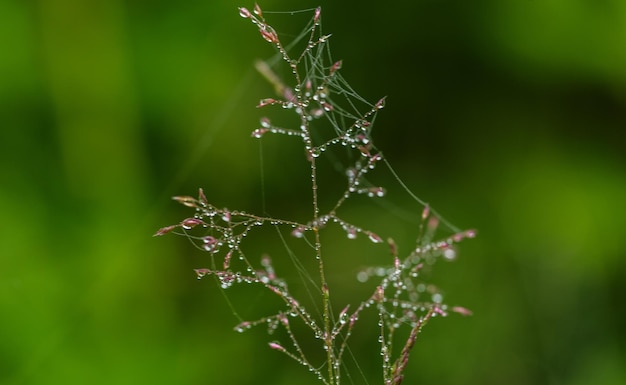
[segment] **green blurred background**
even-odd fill
[[[264,329],[242,334],[231,331],[237,320],[212,280],[196,280],[192,268],[205,266],[206,257],[181,237],[151,238],[155,230],[186,217],[190,211],[170,200],[171,195],[194,194],[201,186],[215,205],[256,211],[262,203],[258,142],[249,137],[262,113],[254,108],[260,98],[271,96],[271,89],[253,69],[253,60],[273,54],[252,25],[238,16],[237,7],[254,5],[227,1],[38,1],[4,0],[0,6],[0,384],[315,384],[307,370],[268,348]],[[474,317],[438,319],[426,328],[414,350],[406,384],[626,384],[626,283],[626,249],[623,235],[626,219],[626,2],[620,0],[470,1],[461,0],[396,2],[268,0],[260,4],[266,10],[292,10],[322,5],[324,31],[332,34],[333,55],[344,60],[343,74],[357,91],[372,102],[388,94],[387,106],[377,120],[375,139],[409,187],[458,227],[479,229],[479,238],[462,243],[458,261],[436,267],[434,278],[445,290],[448,302],[473,309]],[[267,208],[296,216],[299,199],[309,199],[299,189],[301,152],[272,137],[262,144]],[[384,214],[358,206],[352,209],[384,236],[394,235],[400,247],[410,247],[416,229],[391,223]],[[343,269],[329,279],[349,287],[358,267],[365,263],[381,263],[385,255],[362,255],[351,242],[338,251]],[[234,290],[230,297],[239,311],[260,316],[268,313],[255,293]],[[273,15],[278,32],[294,33],[309,16]],[[379,358],[375,349],[361,364],[371,385],[381,382],[374,372]],[[419,209],[391,186],[389,198],[409,213]],[[258,243],[259,253],[279,250],[281,246],[262,239]]]

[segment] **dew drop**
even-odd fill
[[[318,118],[324,115],[324,110],[320,108],[321,109],[315,109],[310,112],[312,118]],[[315,99],[316,97],[317,96],[312,97]]]
[[[445,259],[450,260],[454,260],[456,257],[456,252],[452,247],[448,247],[443,251],[443,255]]]
[[[385,194],[385,190],[381,187],[375,187],[373,188],[369,188],[367,191],[367,195],[370,197],[383,197]]]
[[[369,275],[364,271],[360,271],[357,275],[357,280],[362,283],[367,282],[368,278],[369,280]]]

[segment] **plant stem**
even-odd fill
[[[327,354],[327,361],[329,380],[330,385],[336,384],[335,380],[334,365],[333,340],[331,328],[330,305],[330,297],[328,285],[325,276],[324,264],[321,253],[321,244],[318,221],[319,217],[318,190],[317,181],[316,158],[311,156],[311,174],[313,201],[313,222],[314,224],[313,231],[315,235],[315,252],[319,267],[320,281],[322,294],[323,308],[324,338],[325,349]]]

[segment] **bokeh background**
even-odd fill
[[[254,59],[270,57],[273,51],[249,22],[240,18],[236,7],[254,4],[225,1],[34,1],[9,0],[0,2],[0,384],[313,384],[315,379],[303,368],[267,347],[268,337],[262,329],[242,334],[231,331],[237,320],[212,280],[196,280],[192,268],[205,266],[206,257],[181,237],[151,238],[155,230],[186,217],[190,212],[170,200],[171,195],[194,194],[201,186],[215,205],[254,211],[265,201],[268,209],[297,216],[308,191],[298,167],[302,153],[272,138],[261,146],[248,136],[262,115],[253,107],[273,90],[253,69]],[[586,1],[419,0],[408,2],[267,0],[260,4],[266,10],[294,10],[322,5],[324,31],[331,33],[334,57],[343,59],[342,75],[369,101],[388,94],[387,106],[378,117],[374,138],[408,186],[459,228],[478,228],[480,237],[462,244],[457,262],[438,265],[432,278],[445,289],[447,301],[473,309],[474,316],[441,318],[426,327],[415,349],[406,382],[428,384],[626,384],[626,280],[624,233],[626,218],[626,2],[618,0]],[[358,240],[337,251],[337,269],[329,279],[349,291],[358,266],[384,260],[385,256],[362,253]],[[383,213],[356,206],[354,212],[385,236],[393,235],[401,248],[410,246],[416,229],[396,224]],[[258,292],[232,289],[228,296],[241,314],[267,315]],[[309,16],[271,15],[279,32],[296,33]],[[361,362],[369,384],[381,383],[375,372],[379,357],[375,351]],[[274,260],[280,260],[280,244],[272,238],[258,240],[259,253],[275,251]],[[407,214],[419,208],[399,191],[389,196]],[[259,171],[267,173],[263,190]],[[358,348],[371,346],[356,338]],[[354,384],[367,383],[356,375]]]

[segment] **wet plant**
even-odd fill
[[[450,311],[469,316],[469,309],[446,306],[439,288],[422,280],[422,269],[431,267],[438,259],[455,259],[457,242],[476,236],[474,230],[457,230],[410,191],[402,182],[374,142],[371,135],[378,112],[385,107],[385,97],[372,104],[360,97],[339,73],[343,62],[331,60],[329,45],[330,36],[321,32],[321,8],[310,10],[312,17],[302,33],[287,44],[266,20],[260,7],[256,4],[254,9],[239,8],[239,14],[255,26],[263,39],[276,51],[277,60],[257,62],[257,68],[274,86],[277,95],[260,100],[257,108],[278,108],[297,117],[298,124],[294,127],[279,127],[266,117],[261,117],[259,127],[252,131],[251,136],[260,140],[267,135],[288,135],[291,142],[299,142],[309,166],[311,187],[310,218],[306,221],[277,218],[218,207],[210,204],[201,188],[197,196],[175,196],[174,200],[194,210],[194,214],[176,224],[159,229],[155,235],[159,236],[172,232],[186,236],[211,257],[211,266],[195,269],[198,278],[214,276],[223,290],[238,284],[253,284],[279,298],[284,306],[273,314],[251,321],[243,320],[234,329],[241,332],[260,325],[268,326],[270,333],[281,328],[285,340],[269,341],[269,348],[284,354],[309,370],[325,385],[339,385],[346,374],[345,363],[347,355],[351,357],[350,343],[357,321],[366,312],[374,312],[378,321],[377,332],[383,384],[389,385],[402,383],[410,354],[422,329],[432,318],[444,316]],[[421,207],[420,224],[415,229],[416,243],[406,255],[400,255],[395,242],[343,218],[340,210],[354,197],[361,195],[377,200],[386,195],[386,188],[370,183],[368,175],[381,166],[386,167],[400,184]],[[350,304],[336,304],[331,301],[333,290],[327,278],[326,261],[334,256],[327,255],[324,232],[332,226],[343,232],[348,240],[364,237],[373,244],[386,244],[387,247],[374,246],[373,253],[386,255],[387,265],[362,269],[354,279],[355,283],[376,280],[373,291],[367,296]],[[257,264],[242,247],[248,234],[267,226],[276,228],[279,234],[287,234],[307,246],[311,253],[297,258],[312,258],[317,266],[315,276],[311,278],[312,292],[322,306],[312,312],[290,289],[287,282],[278,275],[269,256],[263,255]],[[320,205],[319,159],[339,149],[346,160],[341,181],[345,189],[327,210]],[[285,84],[272,68],[274,62],[282,62],[287,68],[291,79]],[[312,346],[324,351],[322,360],[312,358],[310,350]],[[440,227],[446,227],[449,235],[438,238]],[[294,323],[304,324],[304,328],[293,328]],[[305,338],[318,342],[302,344]]]

